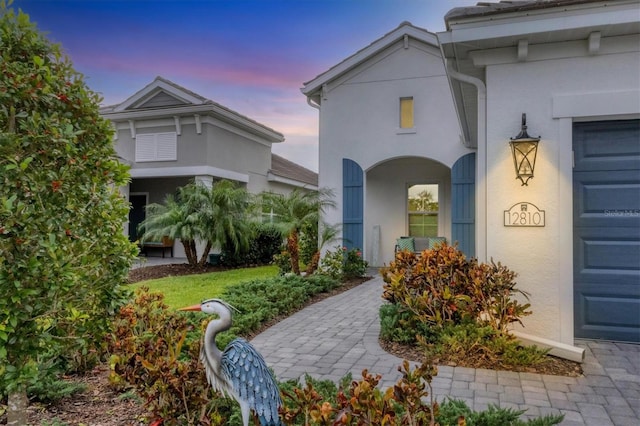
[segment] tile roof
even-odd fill
[[[318,173],[315,172],[277,155],[272,153],[271,156],[272,159],[270,172],[277,176],[294,180],[304,183],[316,186],[318,185]]]
[[[506,13],[519,12],[532,10],[543,9],[589,3],[600,2],[603,0],[503,0],[499,2],[478,2],[476,6],[460,7],[452,9],[446,14],[444,18],[447,23],[452,19],[459,18],[476,17]]]

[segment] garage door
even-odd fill
[[[574,292],[575,337],[640,342],[640,120],[625,120],[582,123],[575,123],[573,131],[574,166],[573,183],[574,205]]]

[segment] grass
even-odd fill
[[[132,285],[133,290],[143,286],[149,287],[150,291],[164,294],[166,304],[172,308],[179,308],[200,303],[203,300],[220,296],[227,287],[240,283],[277,276],[279,269],[275,266],[263,266],[261,267],[237,269],[225,271],[202,274],[168,277],[140,282]]]

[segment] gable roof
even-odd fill
[[[291,184],[295,186],[307,187],[309,189],[317,189],[318,185],[318,173],[312,171],[282,157],[272,153],[271,156],[271,168],[269,172],[268,180]],[[296,185],[295,182],[302,183]]]
[[[153,81],[121,103],[112,107],[115,112],[145,108],[145,103],[154,97],[163,93],[176,100],[176,104],[166,106],[172,106],[184,104],[196,105],[209,104],[213,104],[213,102],[171,81],[158,75]]]
[[[158,76],[153,81],[121,103],[101,108],[99,113],[114,122],[141,119],[194,115],[208,115],[265,139],[271,143],[284,142],[284,136],[279,132],[246,116],[239,113],[187,89],[165,78]]]
[[[431,45],[437,48],[438,42],[436,35],[424,29],[414,26],[410,22],[404,21],[396,28],[357,52],[345,59],[341,62],[307,82],[303,83],[304,87],[300,90],[308,97],[311,97],[317,92],[321,90],[323,85],[346,73],[388,47],[407,36]]]

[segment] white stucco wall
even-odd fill
[[[531,294],[533,315],[525,319],[525,332],[568,343],[573,345],[573,323],[572,142],[572,121],[589,121],[607,119],[636,118],[640,116],[640,55],[637,40],[620,39],[616,47],[592,56],[584,55],[584,46],[569,51],[566,44],[548,45],[536,50],[536,59],[524,62],[506,61],[504,51],[499,54],[489,51],[477,53],[474,59],[486,66],[487,104],[487,200],[486,204],[488,257],[500,261],[518,273],[518,286]],[[529,135],[541,136],[534,178],[524,187],[516,179],[508,141],[519,133],[521,113],[526,113]],[[503,212],[516,202],[529,201],[546,212],[546,226],[533,228],[504,227]]]
[[[371,262],[371,233],[373,225],[381,225],[382,233],[380,264],[390,262],[396,237],[406,234],[406,184],[431,177],[441,179],[445,169],[448,181],[442,184],[450,185],[450,168],[456,160],[470,151],[462,145],[459,126],[443,63],[438,48],[410,38],[407,46],[401,41],[376,54],[354,69],[327,84],[320,110],[319,149],[319,186],[334,189],[339,208],[328,211],[323,219],[330,223],[342,223],[342,159],[348,158],[358,163],[366,173],[365,192],[364,257]],[[401,97],[414,97],[415,128],[409,131],[399,129],[399,101]],[[400,162],[382,166],[385,162],[406,157],[422,158],[422,164],[436,164],[438,170],[412,169],[408,163]],[[450,218],[442,232],[450,232]]]

